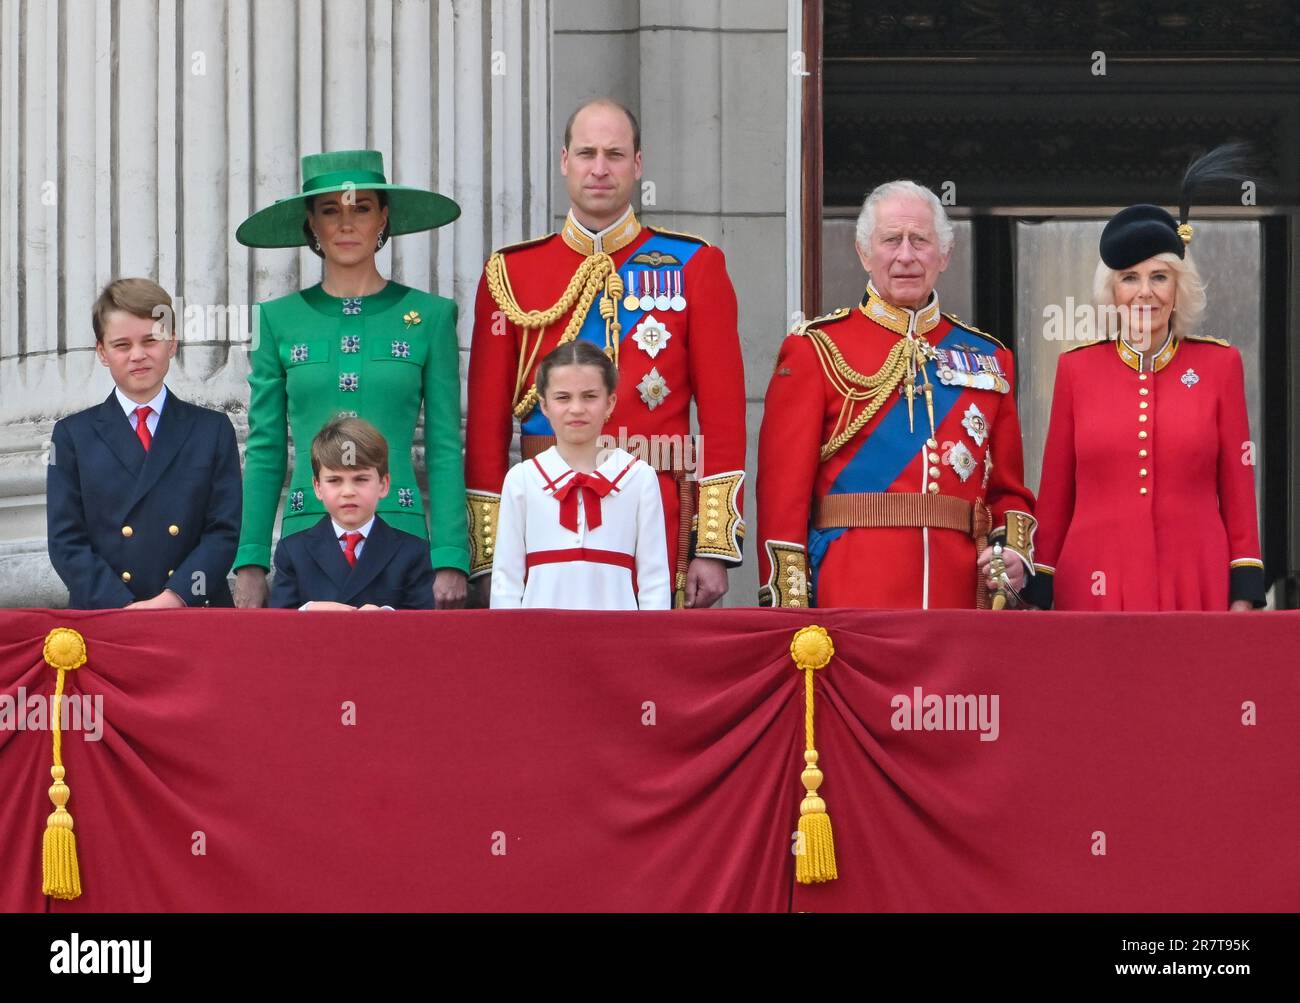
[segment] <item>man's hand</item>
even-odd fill
[[[304,611],[309,612],[332,611],[353,611],[357,608],[347,604],[331,601],[320,601],[312,600]]]
[[[467,593],[467,577],[464,572],[453,568],[442,568],[437,570],[433,587],[434,609],[458,609],[464,607]]]
[[[146,600],[140,600],[127,605],[124,609],[158,609],[185,608],[186,604],[182,598],[170,589],[165,589],[158,595]]]
[[[1006,569],[1006,576],[1012,589],[1018,592],[1024,587],[1026,576],[1026,569],[1024,561],[1017,553],[1003,549],[1003,559]],[[984,549],[979,556],[978,561],[979,573],[985,576],[990,590],[996,591],[999,583],[991,577],[990,567],[994,549],[990,546]]]
[[[687,575],[685,601],[687,608],[705,608],[713,606],[728,590],[727,564],[715,559],[697,557],[690,562]]]
[[[269,593],[267,582],[267,570],[255,565],[247,565],[237,569],[235,573],[236,578],[234,600],[236,608],[260,608],[266,606]]]
[[[1234,612],[1252,612],[1255,608],[1253,603],[1249,600],[1235,600],[1230,603],[1229,611]]]

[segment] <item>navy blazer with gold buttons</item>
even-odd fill
[[[113,392],[103,403],[56,422],[47,472],[47,524],[50,561],[68,588],[71,609],[119,608],[170,589],[192,607],[233,605],[226,576],[233,563],[240,527],[242,500],[239,454],[233,425],[225,414],[185,402],[169,390],[147,453]]]

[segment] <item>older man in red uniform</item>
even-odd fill
[[[677,606],[710,606],[727,591],[727,568],[740,562],[744,527],[741,508],[745,450],[745,392],[735,296],[721,251],[699,238],[641,225],[630,206],[633,190],[642,173],[639,127],[630,110],[603,98],[580,107],[569,120],[560,162],[572,206],[561,232],[501,249],[488,261],[478,292],[470,362],[466,454],[466,483],[471,542],[471,578],[485,582],[491,569],[497,516],[515,420],[519,421],[521,454],[526,460],[554,443],[553,431],[537,406],[536,365],[557,345],[580,337],[600,346],[619,366],[618,402],[604,430],[608,441],[640,456],[659,470]],[[699,436],[691,436],[691,401],[696,405]]]
[[[1005,549],[1006,574],[995,583],[1014,594],[1032,565],[1033,497],[1025,488],[1012,356],[998,340],[941,313],[933,285],[948,263],[953,234],[939,199],[913,182],[891,182],[871,192],[859,220],[856,249],[870,280],[862,303],[810,321],[784,340],[768,390],[760,440],[758,491],[760,604],[791,607],[970,608],[987,604],[990,580],[978,567],[990,568],[993,542]]]

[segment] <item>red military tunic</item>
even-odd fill
[[[760,440],[758,485],[761,605],[903,608],[972,608],[977,601],[977,535],[1006,538],[1007,547],[1032,560],[1033,496],[1025,487],[1011,354],[997,341],[940,313],[936,299],[915,312],[888,304],[870,287],[862,305],[814,321],[785,339],[768,389]],[[897,360],[913,341],[919,346],[911,418],[904,392],[911,370],[897,371]],[[933,430],[923,388],[932,386],[934,413]],[[879,409],[862,425],[860,416],[873,407]]]
[[[1254,484],[1254,446],[1250,441],[1241,356],[1236,349],[1212,338],[1170,339],[1142,371],[1141,356],[1121,340],[1096,342],[1067,351],[1059,359],[1039,496],[1038,569],[1032,599],[1067,610],[1226,610],[1231,599],[1249,599],[1262,606],[1264,595]]]
[[[659,469],[670,563],[679,603],[685,583],[685,556],[706,556],[738,565],[743,541],[742,495],[745,455],[745,392],[735,296],[721,251],[699,238],[643,226],[631,211],[600,234],[591,234],[570,215],[562,232],[501,250],[489,262],[478,290],[469,372],[466,448],[466,480],[471,542],[471,579],[491,570],[497,512],[515,423],[519,419],[523,455],[534,455],[553,441],[553,432],[535,404],[534,384],[538,363],[567,336],[590,339],[616,358],[620,375],[617,404],[604,430],[608,444],[628,450]],[[691,400],[695,400],[699,436],[691,435]],[[681,518],[683,499],[691,511]]]

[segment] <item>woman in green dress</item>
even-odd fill
[[[323,281],[311,287],[258,305],[253,337],[241,539],[235,561],[237,607],[265,606],[273,529],[287,467],[287,433],[292,432],[296,455],[281,525],[281,536],[307,530],[326,514],[314,493],[308,445],[327,420],[341,414],[361,416],[379,428],[390,446],[390,489],[377,511],[393,527],[428,539],[435,574],[434,601],[439,609],[463,606],[468,558],[460,421],[459,359],[454,301],[386,280],[376,268],[375,255],[390,236],[436,228],[457,219],[460,207],[443,195],[387,183],[380,152],[342,150],[302,158],[303,190],[254,214],[237,229],[236,239],[245,246],[266,248],[307,246],[323,260]],[[429,493],[428,523],[412,462],[412,442],[422,402],[425,410],[425,451]]]

